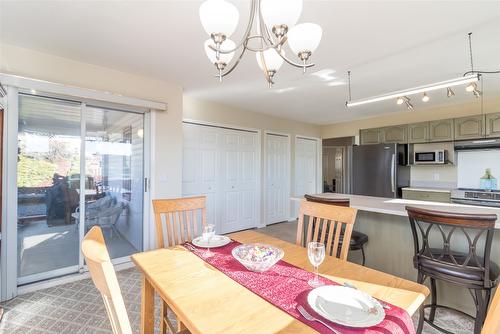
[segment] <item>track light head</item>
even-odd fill
[[[398,97],[397,100],[397,104],[400,105],[404,103],[405,101],[403,97]]]
[[[423,103],[424,102],[428,102],[430,99],[430,98],[425,91],[422,98]]]
[[[455,95],[454,91],[449,87],[447,89],[447,97],[449,98]]]
[[[477,86],[475,82],[470,83],[466,88],[465,88],[467,92],[473,92],[476,88],[477,90]]]
[[[482,94],[482,92],[476,88],[476,89],[473,90],[473,93],[476,98],[480,98]]]
[[[410,103],[410,99],[407,97],[405,97],[405,101],[404,102],[408,110],[410,110],[410,111],[414,109],[413,105]]]

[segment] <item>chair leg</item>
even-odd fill
[[[476,307],[477,309],[474,330],[474,334],[480,334],[486,315],[488,305],[487,301],[489,301],[490,297],[490,290],[475,290],[476,303]]]
[[[165,302],[162,302],[161,306],[161,310],[160,312],[161,316],[160,323],[160,334],[166,334],[167,332],[167,328],[165,320],[166,319],[168,315],[167,314],[168,308]]]
[[[424,305],[422,304],[419,309],[419,316],[418,325],[416,330],[416,334],[421,334],[423,329],[424,321]]]
[[[434,322],[436,310],[437,302],[437,301],[436,280],[434,278],[430,278],[431,286],[431,307],[429,317],[429,322]]]
[[[365,266],[365,259],[366,261],[365,255],[364,246],[361,246],[362,258],[362,266]]]

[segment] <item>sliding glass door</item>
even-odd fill
[[[19,98],[18,151],[18,218],[17,222],[18,240],[18,284],[24,284],[80,271],[84,264],[80,252],[80,243],[85,233],[94,225],[102,228],[110,254],[113,259],[122,259],[143,249],[144,153],[144,114],[89,106],[78,102],[21,94]]]
[[[80,103],[45,98],[19,95],[18,151],[18,168],[17,173],[18,195],[18,218],[17,222],[18,242],[18,273],[21,283],[34,280],[78,271],[80,234],[75,226],[75,213],[79,206],[80,199],[79,190],[80,152],[81,138],[80,128],[81,108]]]
[[[86,179],[85,185],[86,191],[85,232],[92,226],[96,225],[102,228],[111,258],[119,258],[128,256],[143,249],[143,188],[144,184],[143,167],[143,142],[144,116],[140,114],[101,108],[86,107],[86,116],[85,159]]]

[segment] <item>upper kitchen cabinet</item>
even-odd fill
[[[432,121],[429,123],[430,129],[429,140],[430,142],[453,141],[454,139],[454,128],[453,123],[454,125],[453,119],[446,119],[444,120]]]
[[[376,144],[380,143],[379,133],[379,129],[377,128],[373,128],[375,129],[366,129],[360,130],[360,141],[361,145],[372,144]]]
[[[455,140],[475,139],[484,137],[484,115],[479,115],[475,116],[458,118],[454,120],[455,132]],[[499,126],[498,130],[500,131],[500,121],[498,121]]]
[[[500,113],[494,113],[492,114],[487,114],[486,117],[486,136],[489,137],[500,137]]]
[[[379,131],[379,136],[380,142],[385,143],[407,143],[407,134],[408,126],[406,125],[399,125],[397,126],[393,126],[382,128]]]
[[[429,126],[430,126],[429,122],[420,122],[422,123],[418,123],[410,124],[408,126],[408,142],[411,143],[425,143],[429,141]]]

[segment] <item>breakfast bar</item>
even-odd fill
[[[354,229],[369,236],[369,242],[365,245],[366,261],[366,266],[404,278],[416,281],[417,273],[413,266],[414,251],[412,234],[408,217],[405,207],[410,206],[432,210],[460,213],[477,214],[496,214],[500,219],[500,208],[483,207],[450,203],[442,203],[391,198],[387,198],[335,193],[324,193],[314,195],[318,197],[345,199],[350,199],[350,206],[359,210]],[[470,314],[475,314],[474,302],[466,289],[454,287],[448,284],[438,285],[438,303],[454,307],[458,307]],[[491,255],[491,261],[500,264],[500,220],[497,220],[496,225],[497,232],[493,240]],[[349,260],[361,264],[361,252],[349,252]],[[464,235],[457,233],[454,237],[461,241],[464,247],[463,251],[467,251],[467,242]],[[443,244],[443,239],[431,240],[439,245]],[[291,198],[295,202],[300,201],[300,198]]]

